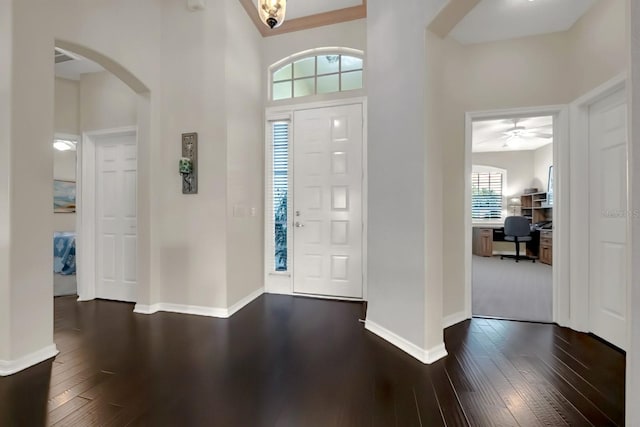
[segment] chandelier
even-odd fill
[[[280,26],[283,22],[285,18],[286,6],[286,0],[259,0],[259,15],[261,20],[272,29]]]

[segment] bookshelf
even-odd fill
[[[548,205],[547,196],[547,192],[538,192],[536,193],[524,194],[520,196],[521,200],[521,215],[527,217],[533,224],[545,221],[552,221],[553,213],[552,206]]]

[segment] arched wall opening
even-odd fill
[[[137,137],[137,177],[136,186],[137,240],[136,249],[137,295],[135,299],[139,303],[148,303],[150,296],[150,205],[149,199],[150,183],[151,92],[148,86],[126,68],[116,61],[97,51],[83,45],[65,40],[56,39],[54,46],[79,55],[102,66],[105,70],[118,79],[134,92],[136,97],[136,104],[137,122],[134,129],[119,129],[123,131],[134,131]],[[89,267],[95,265],[95,236],[85,231],[93,229],[88,224],[95,219],[89,212],[83,212],[82,207],[78,212],[76,223],[76,228],[78,232],[78,290],[79,300],[87,300],[95,298],[95,270]],[[83,140],[89,143],[94,135],[83,133]],[[87,191],[82,189],[82,184],[80,180],[78,190],[79,196]],[[78,205],[82,206],[83,201],[79,198]],[[79,165],[83,163],[78,158]]]

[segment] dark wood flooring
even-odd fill
[[[446,330],[447,358],[427,367],[365,330],[358,319],[363,313],[362,304],[264,295],[227,320],[167,313],[149,316],[133,314],[131,304],[102,301],[77,303],[72,296],[55,299],[55,340],[61,352],[56,358],[9,377],[0,378],[0,426],[224,426],[243,427],[266,426],[324,427],[339,426],[553,426],[624,425],[624,355],[589,336],[551,325],[483,319],[469,320]]]

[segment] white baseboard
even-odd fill
[[[366,329],[397,347],[408,354],[425,364],[430,364],[448,355],[444,343],[438,345],[431,349],[426,350],[414,344],[372,321],[366,319],[365,324],[365,329]]]
[[[264,288],[260,288],[234,304],[230,307],[228,309],[227,317],[230,317],[260,296],[264,293]]]
[[[443,318],[443,328],[447,328],[454,325],[466,320],[470,318],[465,312],[466,311],[462,311],[460,312],[454,313]]]
[[[422,363],[431,364],[447,356],[448,354],[444,343],[441,343],[436,346],[428,350],[425,350],[425,362]]]
[[[55,344],[52,344],[44,348],[26,355],[18,359],[8,361],[0,360],[0,376],[6,376],[11,375],[37,364],[51,358],[56,356],[59,353]]]
[[[145,305],[137,303],[136,303],[134,307],[134,313],[149,315],[157,312],[160,311],[160,305],[162,304]]]
[[[159,311],[169,312],[183,314],[195,315],[220,318],[228,318],[228,309],[211,307],[179,304],[167,303],[158,303],[151,305],[146,305],[136,304],[134,308],[134,313],[143,314],[153,314]]]
[[[264,293],[262,287],[228,308],[221,308],[201,306],[166,303],[159,303],[150,305],[136,304],[134,308],[134,313],[149,315],[160,311],[185,314],[221,318],[228,318],[237,312]]]

